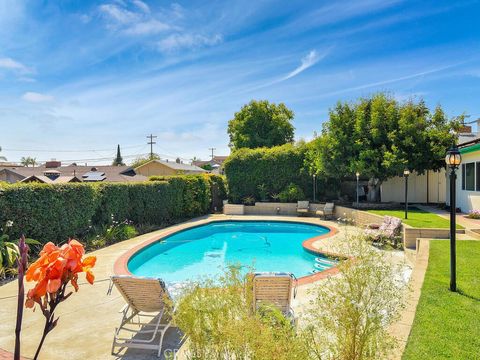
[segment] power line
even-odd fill
[[[149,134],[151,135],[147,136],[147,139],[150,139],[150,141],[146,143],[150,145],[150,159],[153,159],[153,144],[155,144],[157,143],[152,140],[155,138],[157,138],[157,136],[154,136],[153,134]]]
[[[106,149],[92,149],[72,150],[68,150],[38,149],[20,149],[2,148],[3,151],[20,152],[61,152],[68,153],[87,152],[108,151],[112,151],[112,148]],[[122,146],[123,149],[134,148],[136,148],[144,146],[143,144],[141,145]]]
[[[211,149],[211,157],[213,161],[214,155],[214,150],[216,150],[216,148],[209,148],[210,151]]]

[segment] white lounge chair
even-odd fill
[[[115,347],[126,347],[157,350],[157,356],[160,357],[162,348],[163,338],[167,330],[171,325],[171,301],[164,283],[160,279],[141,278],[130,276],[112,276],[111,280],[127,303],[122,310],[123,314],[120,326],[116,328],[112,348],[112,355]],[[120,333],[131,334],[127,337],[121,337]],[[160,339],[156,340],[157,334],[160,334]],[[147,334],[146,338],[140,335]]]
[[[321,216],[325,218],[326,220],[330,215],[330,217],[334,215],[334,203],[326,203],[323,209],[320,209],[316,211],[316,214]]]
[[[309,211],[310,211],[309,206],[309,201],[298,201],[297,204],[297,213],[299,216],[304,215],[308,215]]]
[[[294,319],[294,313],[291,304],[293,291],[293,299],[296,295],[296,278],[292,275],[294,274],[278,272],[268,273],[257,273],[253,274],[252,282],[253,292],[253,311],[255,312],[261,304],[273,305],[279,309],[284,315],[290,318]]]

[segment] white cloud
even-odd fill
[[[244,92],[249,92],[261,89],[272,86],[294,77],[311,67],[324,58],[329,53],[330,49],[329,49],[320,54],[315,50],[311,50],[306,56],[301,59],[301,64],[296,68],[292,71],[283,77],[272,80],[265,83],[262,83],[253,87],[249,87],[244,90]]]
[[[173,34],[165,38],[158,42],[158,48],[162,51],[166,52],[178,50],[182,48],[197,48],[207,46],[212,46],[217,44],[223,41],[222,35],[217,34],[209,37],[207,36],[196,34],[180,34],[176,33],[178,34]]]
[[[311,50],[305,57],[301,59],[301,65],[300,65],[295,69],[284,77],[282,80],[286,80],[295,76],[306,70],[314,65],[320,60],[326,56],[326,54],[321,55],[320,57],[316,50]]]
[[[128,24],[139,20],[139,15],[131,11],[114,4],[104,4],[99,7],[100,12],[105,16],[111,20],[119,24]]]
[[[139,0],[132,1],[135,7],[128,9],[125,3],[109,4],[100,5],[99,10],[106,20],[107,22],[107,27],[114,30],[118,30],[127,35],[146,35],[157,34],[171,29],[170,25],[157,19],[150,14],[150,9],[147,4]]]
[[[36,92],[26,92],[26,93],[22,95],[22,99],[26,101],[36,103],[49,102],[54,100],[54,97],[50,95],[38,93]]]
[[[14,60],[14,59],[7,57],[3,57],[5,58],[0,58],[0,68],[1,68],[21,73],[31,73],[32,71],[31,69],[19,62]]]
[[[180,4],[176,3],[172,3],[171,5],[172,15],[176,17],[177,18],[183,18],[184,16],[184,9]]]
[[[139,22],[127,28],[124,32],[131,35],[139,35],[156,34],[170,29],[169,25],[154,19],[147,21],[143,22]]]
[[[140,0],[134,0],[132,1],[135,6],[136,6],[141,10],[146,13],[150,13],[150,9],[148,5],[142,1]]]

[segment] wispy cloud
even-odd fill
[[[99,5],[99,10],[106,22],[107,27],[113,30],[118,30],[128,35],[154,35],[172,29],[172,26],[167,23],[156,18],[151,12],[150,7],[145,3],[139,0],[133,0],[132,3],[134,6],[127,7],[127,5],[123,3],[113,4],[114,3]]]
[[[283,81],[289,79],[301,73],[311,67],[315,65],[315,64],[326,56],[326,52],[320,56],[317,52],[316,50],[311,50],[306,56],[301,59],[301,63],[299,66],[284,77],[280,80]]]
[[[141,10],[146,13],[150,13],[150,7],[144,2],[140,0],[134,0],[131,2]]]
[[[11,58],[7,57],[2,57],[4,58],[0,58],[0,69],[4,69],[12,71],[23,74],[31,73],[34,71],[33,70],[21,63]]]
[[[321,60],[327,56],[330,50],[324,51],[323,53],[319,54],[317,50],[312,50],[299,61],[301,61],[300,65],[286,75],[282,77],[257,85],[253,87],[249,87],[241,92],[247,93],[272,86],[292,78],[298,75],[313,66]]]
[[[365,89],[379,87],[386,85],[392,84],[398,82],[419,78],[444,71],[458,66],[463,64],[468,61],[463,61],[447,65],[441,66],[427,70],[414,73],[399,77],[389,79],[380,81],[363,84],[361,85],[343,89],[337,91],[331,92],[327,95],[336,95],[353,91],[363,90]]]
[[[124,30],[124,33],[132,35],[139,35],[156,34],[170,29],[171,27],[169,25],[154,19],[144,22],[139,22]]]
[[[175,51],[184,48],[198,48],[208,46],[212,46],[217,44],[223,41],[222,35],[216,34],[212,36],[208,36],[196,34],[184,34],[176,33],[169,36],[163,39],[158,42],[158,47],[160,51],[166,52]]]
[[[115,4],[104,4],[99,7],[100,12],[110,21],[110,25],[116,26],[121,25],[129,24],[138,20],[139,20],[139,15],[134,12]]]
[[[35,103],[39,103],[50,102],[54,100],[54,97],[50,95],[38,93],[39,92],[27,92],[22,95],[22,99],[29,102]]]

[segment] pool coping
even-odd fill
[[[347,259],[348,257],[344,255],[320,250],[313,246],[314,243],[322,239],[332,237],[338,233],[338,229],[332,226],[325,224],[316,224],[310,221],[304,221],[300,218],[291,219],[287,218],[279,220],[263,219],[219,218],[209,218],[191,223],[189,222],[178,224],[166,229],[160,234],[153,234],[142,243],[131,248],[121,255],[114,263],[113,271],[115,275],[133,275],[128,269],[128,262],[132,256],[144,248],[169,236],[182,231],[216,222],[236,221],[240,222],[245,221],[261,221],[284,222],[307,224],[319,226],[329,229],[328,233],[304,240],[301,246],[308,252],[318,255]],[[336,274],[339,272],[338,267],[335,266],[326,270],[298,278],[298,285],[309,284]]]

